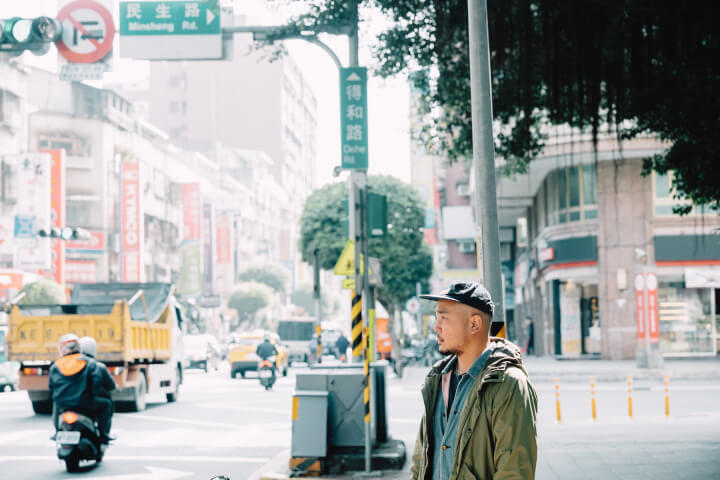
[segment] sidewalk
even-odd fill
[[[687,359],[665,359],[663,369],[653,369],[637,368],[635,360],[614,361],[610,360],[572,359],[557,359],[551,356],[538,357],[534,356],[525,356],[523,361],[532,382],[537,383],[552,383],[556,377],[562,382],[587,382],[590,376],[594,376],[597,382],[611,382],[624,381],[628,375],[632,375],[634,380],[641,381],[645,380],[662,381],[665,374],[670,375],[671,381],[686,380],[695,380],[720,379],[720,361],[718,357]],[[429,368],[423,367],[406,367],[403,373],[402,383],[404,388],[418,388],[423,382]]]

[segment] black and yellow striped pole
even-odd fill
[[[364,392],[363,396],[364,402],[364,420],[365,424],[369,424],[371,420],[370,411],[370,359],[368,347],[368,333],[367,328],[363,328],[363,342],[364,364]]]
[[[491,325],[490,335],[493,336],[501,338],[506,338],[506,332],[505,323],[503,322],[492,322]]]
[[[351,337],[352,355],[353,363],[359,363],[363,357],[363,350],[362,337],[363,333],[362,316],[362,297],[353,289],[351,292],[352,303],[351,312],[351,319],[352,323],[351,330]]]

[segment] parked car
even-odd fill
[[[19,370],[20,366],[19,362],[13,361],[8,361],[0,363],[0,392],[3,392],[7,390],[13,391],[18,388],[19,374]]]
[[[188,369],[193,368],[203,369],[207,372],[211,369],[217,370],[221,354],[219,344],[215,338],[211,335],[205,334],[198,334],[196,335],[186,335],[184,338],[184,368]]]
[[[231,377],[235,379],[238,374],[244,378],[247,371],[257,371],[259,359],[256,354],[257,345],[261,343],[266,335],[269,335],[271,343],[275,346],[278,351],[276,358],[276,367],[278,372],[281,372],[283,376],[287,376],[288,366],[288,350],[285,346],[280,344],[279,336],[275,333],[270,333],[262,331],[257,331],[239,334],[233,338],[228,356],[228,361],[230,365],[230,369]]]

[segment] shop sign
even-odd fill
[[[68,260],[66,263],[66,281],[73,284],[82,283],[93,283],[97,281],[97,264],[93,261],[84,261]]]
[[[41,152],[51,154],[51,221],[53,227],[62,228],[66,226],[66,195],[65,160],[66,158],[64,150],[51,150]],[[52,242],[52,265],[49,273],[55,282],[61,285],[65,285],[65,249],[62,241],[58,240]]]
[[[554,248],[550,247],[543,249],[539,251],[538,258],[540,262],[549,262],[555,259],[555,252]]]
[[[122,282],[142,282],[142,262],[141,258],[142,244],[142,223],[139,172],[139,164],[135,162],[123,162],[121,176],[122,214],[121,218],[122,256]]]
[[[645,340],[647,336],[652,344],[659,342],[658,288],[657,275],[653,273],[644,274],[640,273],[635,275],[636,316],[638,340]]]
[[[51,156],[45,153],[23,155],[18,158],[17,191],[19,193],[15,210],[14,236],[17,248],[16,265],[18,269],[28,271],[47,270],[51,268],[52,262],[51,242],[49,238],[40,238],[37,234],[37,230],[49,228],[52,224],[51,199]]]
[[[210,203],[203,203],[203,258],[204,262],[203,267],[203,293],[207,296],[211,296],[215,290],[214,279],[215,253],[215,226],[213,205]]]
[[[230,215],[223,215],[218,218],[216,233],[217,264],[230,264],[232,260],[231,247],[231,228],[232,220]]]
[[[685,270],[685,288],[720,288],[720,271],[705,269],[689,268]]]
[[[635,274],[635,286],[636,308],[636,319],[638,340],[645,340],[645,304],[644,300],[645,284],[645,278],[643,274]]]
[[[99,254],[104,252],[105,244],[105,239],[104,232],[100,231],[89,231],[90,237],[86,240],[66,241],[66,249],[71,253],[86,253]]]
[[[653,343],[658,343],[659,339],[658,310],[658,285],[656,273],[648,273],[646,277],[647,299],[648,297],[647,306],[650,342]]]
[[[183,240],[201,240],[202,218],[202,209],[200,193],[200,183],[188,183],[182,185],[183,211],[184,224],[183,233]]]

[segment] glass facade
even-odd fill
[[[577,165],[555,170],[549,174],[544,183],[544,187],[547,198],[548,224],[552,225],[585,220],[597,219],[598,212],[597,207],[597,178],[595,164]]]
[[[658,291],[658,302],[660,345],[661,352],[666,355],[679,354],[713,354],[717,351],[715,343],[717,318],[716,311],[717,307],[715,290],[711,288],[686,288],[682,277],[660,277]]]

